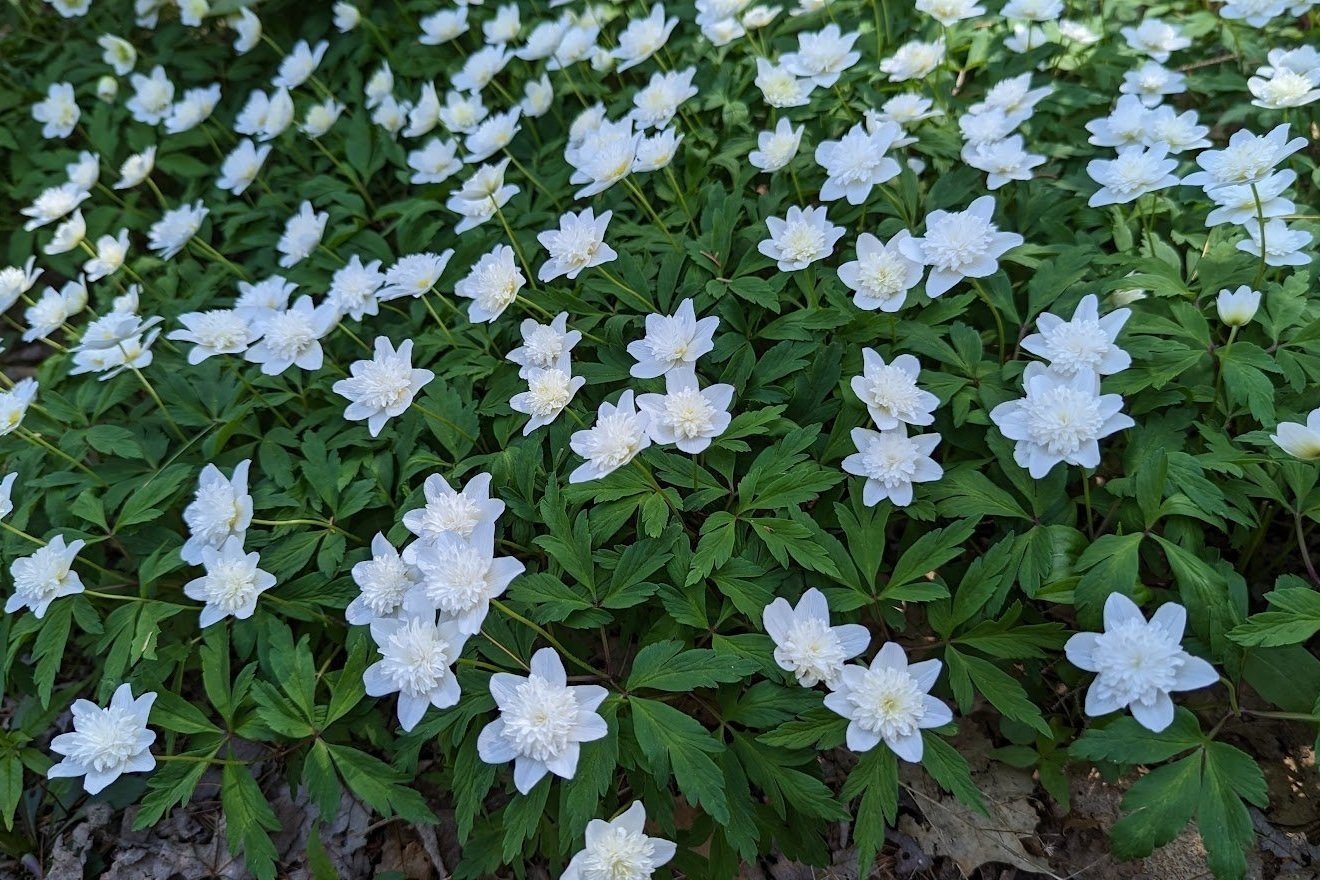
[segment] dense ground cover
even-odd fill
[[[1320,310],[1311,291],[1320,67],[1308,1],[1063,4],[1060,0],[847,0],[485,4],[10,0],[0,27],[0,165],[4,174],[5,389],[0,394],[4,579],[0,847],[20,869],[51,867],[79,822],[133,833],[197,818],[256,877],[343,871],[345,815],[377,816],[348,849],[381,860],[380,828],[441,825],[455,876],[734,877],[771,858],[815,867],[908,853],[913,816],[950,830],[930,854],[1045,869],[1049,853],[1023,850],[992,781],[1002,767],[1065,828],[1081,785],[1114,784],[1127,793],[1104,826],[1118,860],[1143,857],[1195,827],[1215,876],[1244,877],[1280,774],[1315,792],[1314,739],[1320,716],[1320,580],[1309,550],[1320,520]],[[88,873],[108,869],[116,853],[83,840]]]

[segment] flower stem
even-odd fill
[[[75,467],[94,479],[104,488],[108,485],[104,480],[86,465],[52,444],[33,431],[21,427],[17,430],[20,436],[65,460]]]
[[[553,636],[544,628],[514,611],[502,602],[496,599],[492,599],[490,604],[509,617],[528,627],[538,634],[553,646],[561,655],[580,668],[596,676],[607,678],[604,674],[570,652]]]

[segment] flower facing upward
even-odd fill
[[[411,363],[412,339],[404,340],[396,350],[387,337],[381,336],[375,339],[373,358],[356,361],[350,365],[350,376],[333,383],[333,391],[350,400],[343,416],[349,421],[366,420],[371,437],[378,436],[386,421],[405,412],[419,391],[435,377],[435,372],[425,369],[414,369]]]
[[[633,390],[629,389],[621,394],[617,404],[604,402],[600,405],[595,425],[588,429],[575,432],[570,439],[570,448],[586,460],[570,474],[569,483],[578,483],[602,478],[627,464],[652,442],[647,432],[648,416],[636,409]]]
[[[241,621],[253,615],[259,595],[274,586],[277,578],[260,568],[258,552],[243,553],[242,538],[230,536],[220,550],[209,546],[202,548],[202,561],[206,574],[189,582],[182,589],[187,597],[204,603],[198,625],[204,628],[229,616]]]
[[[76,700],[71,707],[74,731],[55,736],[51,742],[51,750],[63,758],[48,769],[47,777],[51,779],[83,777],[83,785],[88,794],[96,795],[124,773],[145,772],[154,769],[156,762],[149,750],[157,735],[146,727],[151,707],[156,697],[156,692],[146,692],[134,699],[129,683],[119,685],[105,709],[85,699]]]
[[[935,395],[920,389],[917,384],[921,364],[913,355],[898,355],[888,364],[873,349],[863,348],[863,374],[852,378],[851,385],[854,392],[867,408],[868,412],[878,428],[885,430],[904,424],[923,426],[933,423],[933,412],[940,402]]]
[[[163,68],[158,64],[152,70],[150,75],[132,74],[130,79],[135,91],[134,96],[127,101],[125,106],[137,121],[153,126],[159,124],[165,117],[169,110],[174,97],[175,86],[168,78]]]
[[[378,299],[383,302],[407,296],[420,298],[432,290],[439,281],[453,253],[451,248],[439,253],[428,252],[408,255],[399,258],[385,273],[384,286],[378,291]]]
[[[639,800],[633,802],[627,810],[611,821],[593,819],[586,827],[584,848],[572,857],[560,880],[645,880],[653,875],[656,869],[668,863],[676,853],[676,844],[665,839],[647,836],[644,831],[646,817],[643,803]]]
[[[1033,363],[1024,375],[1025,397],[997,405],[989,414],[1005,437],[1016,442],[1014,457],[1018,465],[1027,469],[1034,479],[1042,479],[1059,461],[1094,469],[1100,462],[1099,440],[1135,424],[1132,418],[1122,413],[1123,398],[1116,394],[1100,395],[1100,377],[1091,370],[1082,370],[1070,377],[1064,377]]]
[[[843,264],[838,269],[839,279],[854,292],[854,305],[865,310],[878,310],[889,313],[896,312],[903,306],[907,293],[920,282],[924,270],[921,262],[910,259],[902,253],[901,243],[911,237],[907,230],[901,230],[886,244],[869,233],[859,235],[856,242],[857,259]]]
[[[752,165],[765,172],[774,172],[786,166],[796,156],[805,128],[805,124],[795,129],[786,117],[781,117],[773,131],[763,131],[758,133],[757,140],[758,148],[749,153],[748,160]]]
[[[494,524],[483,523],[466,541],[453,532],[441,535],[429,543],[417,545],[413,559],[421,573],[418,587],[405,601],[405,607],[439,611],[446,619],[455,621],[463,633],[477,634],[489,610],[491,601],[504,593],[510,582],[524,570],[524,565],[513,557],[494,557]]]
[[[627,344],[627,351],[637,362],[630,369],[630,375],[636,378],[655,378],[674,372],[695,373],[696,360],[714,349],[713,335],[719,324],[719,318],[715,316],[697,319],[691,298],[682,301],[673,315],[650,314],[645,319],[645,338]]]
[[[862,124],[854,125],[839,141],[824,141],[818,144],[815,153],[816,162],[826,171],[827,179],[820,192],[821,200],[832,201],[844,198],[852,205],[862,204],[870,194],[873,187],[886,182],[899,174],[901,169],[896,160],[884,155],[903,132],[896,123],[882,122],[872,131]]]
[[[1117,309],[1101,318],[1098,309],[1098,297],[1090,293],[1079,302],[1070,321],[1047,312],[1037,317],[1037,332],[1024,338],[1021,343],[1022,349],[1046,359],[1052,371],[1068,377],[1089,370],[1103,376],[1121,372],[1131,364],[1131,356],[1116,344],[1117,337],[1132,311],[1126,308]]]
[[[995,199],[988,195],[977,198],[966,210],[958,212],[934,211],[926,217],[926,235],[922,238],[910,238],[900,243],[900,251],[910,259],[921,262],[931,268],[925,290],[930,297],[938,297],[964,278],[981,278],[992,274],[998,269],[998,258],[1010,249],[1020,246],[1024,240],[1019,234],[1000,231],[992,221]]]
[[[397,716],[403,731],[411,731],[422,718],[429,705],[443,709],[455,705],[461,696],[460,687],[451,667],[457,662],[468,636],[452,621],[436,622],[433,613],[417,617],[373,620],[369,626],[381,659],[364,670],[363,679],[366,694],[375,697],[398,692]]]
[[[472,322],[493,322],[515,301],[526,280],[516,263],[513,248],[507,245],[498,245],[474,263],[467,276],[455,283],[455,294],[471,300],[468,313]]]
[[[1288,454],[1303,460],[1313,460],[1320,459],[1320,407],[1309,412],[1305,423],[1289,422],[1279,422],[1270,439]]]
[[[519,325],[523,345],[509,352],[508,359],[520,366],[519,377],[526,379],[532,369],[546,369],[556,364],[580,342],[582,335],[578,330],[567,330],[568,312],[561,312],[546,326],[532,319],[526,319]]]
[[[779,61],[793,75],[811,80],[816,87],[830,88],[837,82],[841,74],[860,60],[861,54],[852,48],[859,35],[857,31],[842,33],[838,25],[832,23],[817,32],[803,32],[798,34],[798,47],[796,52],[784,54]]]
[[[605,211],[598,218],[591,207],[576,214],[566,213],[560,217],[559,229],[538,233],[537,239],[548,251],[548,258],[538,271],[539,281],[548,282],[562,275],[574,280],[583,269],[617,259],[617,253],[604,242],[605,233],[612,216],[612,211]]]
[[[878,432],[862,428],[854,428],[850,435],[858,451],[845,457],[841,465],[845,472],[865,478],[863,489],[863,504],[873,506],[886,499],[896,506],[905,507],[913,501],[913,483],[935,481],[943,476],[943,468],[930,457],[941,438],[937,433],[907,437],[906,427],[900,426]]]
[[[733,385],[717,384],[700,389],[694,375],[678,373],[666,377],[667,392],[663,394],[643,394],[637,398],[637,406],[647,417],[647,430],[652,442],[661,445],[675,444],[683,453],[696,454],[708,448],[712,441],[726,430],[731,421],[729,409],[734,393]]]
[[[78,552],[86,545],[82,539],[67,543],[62,535],[56,535],[50,542],[29,555],[15,559],[9,566],[15,592],[6,600],[5,613],[12,613],[24,607],[31,609],[36,618],[41,619],[55,599],[83,592],[84,587],[78,574],[71,569]]]
[[[823,699],[826,707],[849,720],[845,737],[848,748],[857,752],[868,751],[882,742],[904,761],[919,762],[924,752],[921,730],[940,727],[952,721],[952,713],[944,703],[928,694],[939,675],[942,663],[934,659],[909,665],[905,652],[897,643],[886,642],[868,667],[853,663],[844,667],[837,686]]]
[[[1139,145],[1120,146],[1114,160],[1091,160],[1087,166],[1088,175],[1102,187],[1088,199],[1088,207],[1098,207],[1116,204],[1126,204],[1148,193],[1177,185],[1180,179],[1172,173],[1178,164],[1176,159],[1168,158],[1168,148],[1162,143],[1149,148]]]
[[[1268,176],[1280,162],[1306,146],[1307,142],[1302,136],[1288,140],[1289,125],[1285,123],[1274,128],[1266,135],[1257,136],[1244,129],[1231,135],[1227,146],[1221,150],[1206,150],[1197,155],[1196,161],[1202,170],[1186,176],[1182,182],[1186,185],[1200,186],[1207,190],[1225,186],[1258,184]]]
[[[199,565],[203,561],[202,550],[208,547],[215,549],[222,547],[229,538],[235,537],[242,543],[253,516],[253,501],[248,492],[248,482],[251,459],[245,459],[236,465],[229,479],[213,464],[208,464],[201,473],[193,501],[184,509],[183,518],[190,531],[190,537],[180,550],[180,556],[188,565]]]
[[[526,794],[548,772],[568,780],[576,774],[581,743],[600,739],[608,735],[608,726],[596,710],[609,694],[605,688],[596,685],[568,686],[563,663],[552,648],[542,648],[532,656],[528,677],[496,672],[490,678],[490,690],[500,712],[499,717],[485,726],[478,737],[478,754],[485,763],[496,764],[514,761],[514,783],[519,792]]]
[[[385,274],[380,271],[381,261],[374,260],[364,264],[359,255],[354,254],[347,263],[334,273],[327,295],[328,301],[332,303],[341,319],[346,316],[359,321],[366,315],[377,315],[379,310],[378,293],[385,282]]]
[[[76,102],[73,86],[69,83],[53,83],[48,88],[45,99],[32,105],[31,113],[34,120],[43,124],[42,136],[49,139],[66,138],[73,132],[82,114]]]
[[[866,650],[870,640],[869,630],[859,624],[830,625],[829,608],[824,594],[814,587],[804,593],[794,608],[783,598],[777,598],[766,607],[763,614],[763,625],[775,644],[774,658],[780,668],[793,673],[801,686],[810,688],[822,682],[831,687],[836,685],[846,662]]]
[[[1180,645],[1186,621],[1186,609],[1177,603],[1167,603],[1159,608],[1148,622],[1134,601],[1115,591],[1109,595],[1104,605],[1104,633],[1075,633],[1064,646],[1068,660],[1080,669],[1097,673],[1085,696],[1085,713],[1091,716],[1105,715],[1126,707],[1143,727],[1155,732],[1163,731],[1173,722],[1175,710],[1169,692],[1203,688],[1218,682],[1219,676],[1210,663],[1187,653]]]
[[[468,480],[461,491],[455,490],[443,476],[436,474],[428,476],[423,485],[424,507],[406,512],[402,519],[403,526],[419,538],[419,544],[433,543],[445,534],[453,534],[465,540],[493,525],[505,509],[505,502],[490,497],[491,474],[481,473]],[[405,548],[403,555],[404,561],[413,562],[418,544]]]
[[[528,390],[514,395],[510,400],[510,406],[514,411],[524,413],[530,417],[523,429],[523,436],[554,421],[585,383],[585,378],[572,376],[570,359],[565,354],[556,365],[544,369],[534,368],[527,370]]]
[[[777,65],[764,58],[756,57],[757,73],[753,83],[761,92],[766,103],[775,108],[786,108],[806,105],[815,86],[814,80],[797,76],[781,64]],[[786,117],[781,117],[780,124],[787,123]]]
[[[770,217],[765,220],[771,238],[760,241],[757,247],[761,254],[776,260],[780,271],[796,271],[830,255],[835,245],[845,232],[844,228],[830,224],[825,206],[804,208],[791,206],[784,218]]]
[[[358,625],[369,624],[378,619],[392,618],[399,612],[409,591],[417,585],[421,576],[418,568],[403,561],[398,551],[383,534],[378,532],[371,541],[371,558],[355,563],[350,574],[360,591],[345,609],[345,618],[349,624]]]
[[[1235,248],[1262,259],[1268,266],[1301,266],[1311,263],[1311,256],[1303,250],[1312,241],[1313,235],[1308,231],[1289,228],[1283,220],[1275,218],[1268,221],[1262,230],[1258,223],[1248,224],[1246,228],[1249,238],[1238,242]]]
[[[338,313],[333,303],[328,301],[314,307],[310,296],[302,295],[289,308],[256,318],[253,322],[253,329],[260,334],[258,342],[246,351],[245,356],[248,361],[260,364],[263,375],[278,375],[293,366],[312,371],[319,370],[325,357],[319,340],[332,330],[338,321]]]
[[[409,152],[407,159],[409,167],[414,171],[409,181],[415,184],[442,183],[462,168],[462,162],[457,158],[458,146],[457,141],[450,139],[432,138],[420,149]]]

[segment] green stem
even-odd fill
[[[20,427],[17,432],[25,439],[65,460],[81,471],[94,479],[103,487],[109,486],[103,479],[82,462],[52,444],[33,431]]]
[[[605,675],[567,650],[559,641],[544,628],[514,611],[504,603],[496,599],[491,599],[490,604],[512,619],[518,621],[532,630],[542,637],[562,655],[576,666],[590,673],[603,679],[608,679]]]

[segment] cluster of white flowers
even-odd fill
[[[863,502],[870,507],[885,499],[900,507],[909,505],[913,498],[913,484],[938,480],[944,471],[930,456],[941,439],[939,433],[908,435],[908,426],[918,427],[932,425],[938,397],[918,387],[919,361],[912,355],[898,355],[888,364],[874,349],[864,348],[863,353],[863,374],[852,379],[851,388],[865,406],[877,430],[853,428],[850,435],[857,451],[843,459],[842,466],[846,472],[864,478]]]

